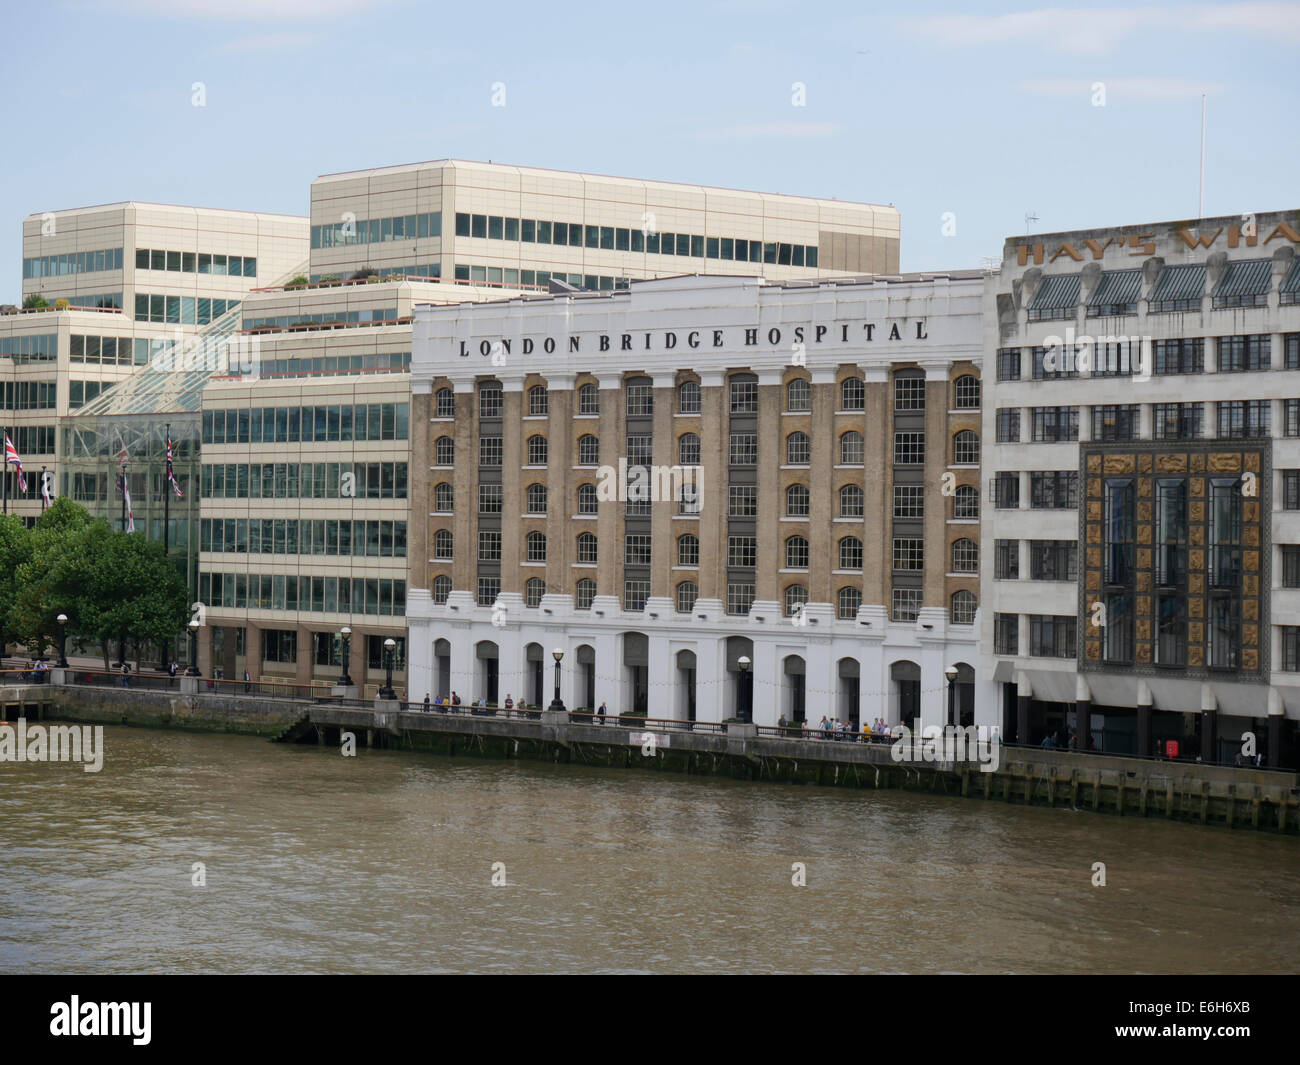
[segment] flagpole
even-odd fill
[[[7,515],[8,511],[7,507],[9,494],[8,490],[10,473],[6,447],[5,465],[3,483],[3,513]],[[8,426],[5,429],[5,439],[8,440]]]
[[[42,514],[46,509],[45,474],[46,470],[46,466],[41,466],[41,487],[42,509]]]
[[[168,559],[169,551],[170,497],[172,489],[167,474],[170,468],[170,425],[166,422],[165,429],[165,465],[164,482],[161,488],[164,499],[164,522],[163,535],[164,557]],[[170,638],[165,638],[162,645],[162,660],[159,670],[168,671],[170,655]]]

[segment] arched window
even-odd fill
[[[444,436],[437,439],[435,445],[435,466],[455,466],[455,447],[453,438]]]
[[[454,418],[455,410],[454,391],[449,388],[442,388],[436,393],[435,402],[435,417],[442,418]]]
[[[787,487],[786,492],[786,517],[805,517],[809,515],[810,499],[809,489],[804,484],[794,484]]]
[[[864,516],[864,495],[862,487],[852,484],[842,486],[839,492],[839,516],[849,518],[860,518]]]
[[[528,562],[545,562],[547,558],[547,540],[545,534],[538,532],[532,532],[527,535],[526,542],[526,558]]]
[[[837,594],[837,617],[842,620],[850,620],[855,619],[862,600],[862,594],[859,588],[853,587],[842,587]]]
[[[691,413],[699,413],[701,409],[701,400],[700,385],[693,381],[682,382],[679,388],[679,412],[684,414]]]
[[[578,486],[578,515],[593,515],[599,513],[598,498],[596,485],[587,483]]]
[[[698,594],[698,588],[694,581],[683,581],[677,585],[676,596],[676,612],[686,614],[693,610]]]
[[[525,587],[525,602],[527,607],[535,608],[540,606],[541,600],[546,590],[545,580],[538,578],[532,578],[527,581]]]
[[[865,403],[865,384],[862,378],[852,377],[844,380],[841,384],[841,402],[840,409],[847,411],[860,411],[864,409]]]
[[[527,491],[527,512],[531,514],[546,514],[548,506],[548,490],[546,485],[538,483],[528,485]]]
[[[701,461],[701,445],[699,435],[692,433],[686,433],[679,440],[679,464],[683,466],[699,466]]]
[[[599,440],[595,435],[587,434],[580,437],[578,444],[578,465],[599,465]]]
[[[677,565],[695,567],[699,565],[699,538],[693,534],[686,534],[679,537],[677,541]]]
[[[787,411],[810,411],[810,386],[808,381],[803,379],[796,379],[789,382],[787,386]]]
[[[688,479],[682,476],[681,483],[677,486],[678,508],[678,514],[685,515],[698,515],[701,509],[702,499],[699,477]]]
[[[791,536],[785,540],[785,567],[793,569],[806,569],[809,564],[809,542],[804,536]]]
[[[624,389],[625,397],[625,411],[627,415],[632,417],[643,416],[647,417],[653,415],[653,384],[649,378],[640,378],[626,381]]]
[[[598,541],[596,536],[588,531],[578,535],[576,540],[577,562],[585,564],[595,564],[598,560]]]
[[[792,584],[785,588],[783,598],[783,607],[784,615],[788,617],[801,612],[803,607],[808,602],[808,589],[802,584]]]
[[[954,519],[979,519],[979,493],[976,487],[969,485],[959,485],[954,492]]]
[[[433,602],[438,605],[445,604],[452,589],[452,581],[448,576],[440,575],[433,580],[432,593]]]
[[[863,562],[863,547],[862,542],[859,538],[852,536],[841,538],[839,545],[839,568],[843,570],[861,570]]]
[[[501,418],[503,411],[503,397],[501,382],[489,381],[480,383],[478,392],[479,404],[479,419]]]
[[[577,582],[575,600],[575,609],[586,610],[590,609],[597,590],[596,581],[585,578]]]
[[[549,412],[549,403],[548,390],[546,386],[538,385],[529,389],[528,395],[530,416],[546,416]]]
[[[978,378],[972,375],[964,375],[957,378],[954,385],[955,399],[955,409],[978,409],[980,405],[980,382]]]
[[[806,433],[799,431],[788,434],[786,440],[786,461],[788,465],[807,465],[810,461],[810,439]]]
[[[528,464],[537,466],[546,465],[548,461],[548,442],[546,437],[539,434],[534,434],[527,439],[527,458]]]
[[[951,597],[951,620],[953,624],[966,625],[974,624],[977,605],[976,595],[968,590],[959,590]]]
[[[953,442],[953,464],[974,464],[979,462],[979,441],[978,434],[971,430],[963,430],[954,435]]]
[[[972,540],[964,538],[954,541],[952,547],[952,571],[958,573],[974,573],[978,571],[978,545]]]
[[[434,559],[441,561],[450,561],[453,557],[453,534],[448,530],[439,530],[435,532],[434,543]]]
[[[581,386],[578,390],[578,415],[599,415],[599,388],[594,384],[589,383]]]
[[[452,484],[444,482],[435,485],[435,512],[451,512],[454,508],[454,489]]]
[[[864,461],[864,439],[861,433],[854,431],[848,431],[840,436],[840,465],[861,465]]]

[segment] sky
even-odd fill
[[[52,0],[38,8],[7,7],[3,14],[3,81],[10,99],[9,147],[0,175],[0,303],[17,302],[21,284],[21,220],[29,214],[130,199],[306,215],[311,181],[319,174],[451,157],[889,204],[901,210],[901,269],[975,268],[996,257],[1008,235],[1190,218],[1197,216],[1202,93],[1207,99],[1206,215],[1299,208],[1300,1],[1046,7],[1015,4],[704,0],[646,3],[449,3],[435,0]]]

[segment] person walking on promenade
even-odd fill
[[[423,701],[423,708],[425,712],[429,712],[431,704],[430,700],[430,696],[427,692]]]
[[[130,668],[129,663],[123,661],[121,668],[122,680],[120,685],[124,688],[130,688]]]
[[[605,724],[605,719],[607,711],[606,704],[603,700],[598,709],[599,724]]]
[[[250,676],[249,671],[245,667],[243,674],[244,693],[247,694],[251,691]]]

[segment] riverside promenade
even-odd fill
[[[349,736],[357,748],[407,750],[455,758],[519,759],[625,770],[716,776],[748,781],[867,789],[896,788],[974,800],[1025,804],[1300,835],[1300,776],[1293,772],[1002,745],[995,770],[976,759],[941,761],[909,756],[899,761],[892,744],[859,737],[821,738],[814,732],[746,724],[617,718],[544,711],[474,713],[470,707],[426,709],[414,704],[348,702],[289,685],[280,691],[228,681],[221,691],[206,691],[186,678],[142,677],[127,689],[108,677],[89,676],[76,683],[6,684],[0,688],[5,720],[59,720],[127,726],[244,733],[284,742],[339,748]],[[111,764],[111,739],[105,757]]]

